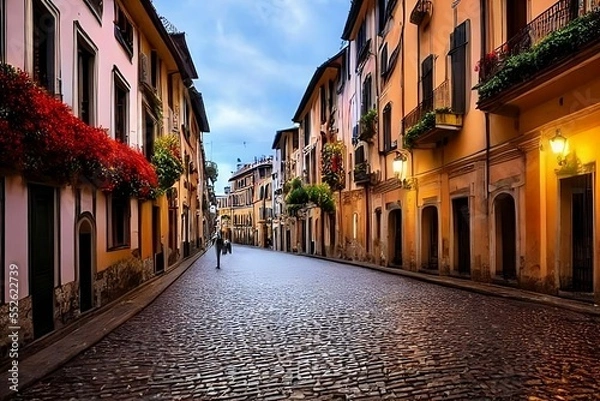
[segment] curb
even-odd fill
[[[316,255],[297,253],[296,256],[304,256],[349,265],[371,269],[402,276],[421,281],[491,296],[534,303],[568,310],[593,316],[600,317],[600,305],[574,300],[559,297],[520,289],[516,289],[499,285],[487,283],[475,282],[469,280],[459,279],[448,276],[431,275],[404,270],[397,268],[390,268],[372,264]]]
[[[136,315],[152,302],[161,294],[204,254],[208,251],[210,247],[181,261],[178,265],[161,275],[151,279],[119,298],[105,305],[90,316],[84,316],[85,322],[76,321],[52,334],[50,338],[43,338],[44,346],[40,346],[39,351],[23,351],[27,356],[18,361],[18,393],[10,390],[9,372],[10,361],[0,374],[0,383],[5,383],[0,388],[0,401],[8,400],[23,390],[49,374],[101,340],[112,331]]]

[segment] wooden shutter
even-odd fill
[[[465,113],[466,103],[466,48],[468,41],[469,25],[469,21],[467,20],[455,28],[454,32],[451,35],[450,51],[451,65],[451,74],[452,108],[453,112],[461,114]]]
[[[428,111],[428,110],[432,110],[433,106],[433,55],[429,55],[428,57],[423,60],[421,68],[422,70],[422,92],[424,109]]]

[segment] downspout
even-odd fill
[[[490,122],[489,113],[485,111],[485,125],[486,147],[486,162],[485,185],[485,196],[486,200],[489,199],[490,177],[490,145],[491,141],[490,134]],[[486,53],[487,37],[487,29],[486,25],[487,21],[487,0],[480,0],[481,7],[480,8],[480,19],[481,41],[481,60]],[[486,202],[486,211],[489,215],[489,202]]]

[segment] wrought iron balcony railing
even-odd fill
[[[423,119],[426,114],[432,111],[442,109],[450,109],[451,105],[450,88],[449,81],[447,80],[435,88],[431,95],[423,101],[403,118],[403,130],[405,131],[416,124]]]
[[[502,69],[507,58],[520,54],[529,50],[547,36],[551,33],[566,27],[571,22],[581,15],[585,14],[589,10],[579,4],[579,0],[560,0],[546,10],[524,27],[514,36],[510,38],[503,44],[484,56],[478,63],[477,67],[478,69],[480,82],[485,82],[497,73]]]

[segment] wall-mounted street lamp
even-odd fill
[[[408,164],[410,153],[403,149],[401,150],[397,150],[395,159],[393,160],[392,167],[394,174],[401,184],[401,188],[408,189],[412,189],[416,183],[414,178],[407,178],[409,168]]]
[[[566,163],[566,159],[564,155],[567,148],[567,140],[561,133],[560,129],[557,129],[555,135],[549,140],[551,148],[553,153],[557,155],[557,159],[559,166],[564,166]]]

